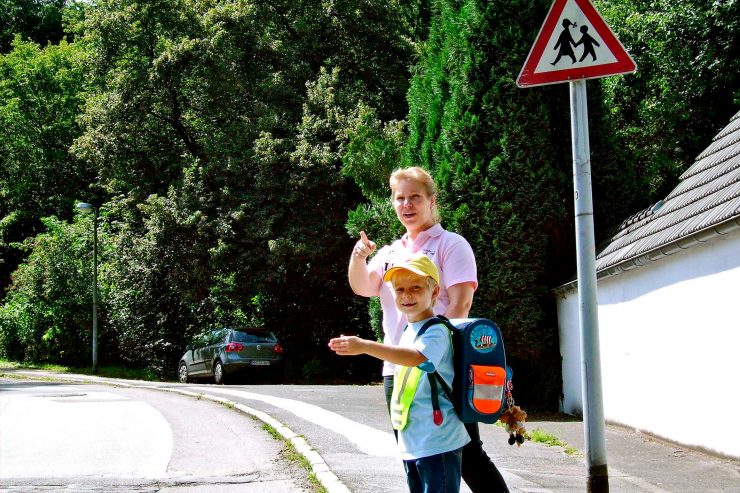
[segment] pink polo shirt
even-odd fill
[[[465,282],[472,282],[475,290],[478,286],[477,271],[473,250],[467,241],[460,235],[445,230],[439,223],[427,230],[419,233],[414,241],[407,234],[392,243],[381,248],[368,264],[368,270],[377,274],[382,279],[386,271],[396,263],[403,261],[412,255],[420,252],[429,257],[438,268],[440,275],[440,293],[434,308],[435,314],[443,314],[450,303],[446,287]],[[396,309],[394,291],[389,283],[382,283],[379,294],[383,315],[384,343],[394,345],[398,344],[407,322],[406,316]],[[393,375],[394,365],[385,361],[383,369],[383,376]]]

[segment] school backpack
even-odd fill
[[[445,316],[437,315],[425,323],[418,332],[417,337],[421,336],[430,326],[441,323],[450,330],[453,350],[454,379],[452,389],[436,371],[428,374],[431,387],[435,423],[440,424],[442,417],[439,409],[437,384],[439,384],[452,403],[461,421],[465,422],[496,423],[501,413],[514,401],[511,397],[511,382],[513,371],[507,366],[503,340],[500,328],[490,320],[481,318],[448,320]]]

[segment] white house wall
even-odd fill
[[[740,230],[728,235],[660,259],[638,268],[602,279],[598,284],[599,325],[605,418],[609,421],[624,424],[683,444],[701,447],[740,458],[740,361]],[[573,414],[582,414],[580,339],[578,325],[578,297],[576,291],[571,291],[557,300],[563,377],[562,411]]]

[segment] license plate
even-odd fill
[[[260,360],[253,360],[252,362],[251,360],[251,365],[262,366],[266,366],[270,365],[270,361]]]

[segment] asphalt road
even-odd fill
[[[135,388],[73,386],[70,394],[90,388],[135,400],[143,400],[159,411],[172,430],[173,444],[170,462],[165,471],[158,467],[159,478],[150,483],[137,478],[138,490],[128,489],[119,472],[109,472],[120,488],[91,491],[171,491],[179,492],[188,485],[178,481],[178,474],[196,477],[213,490],[183,490],[188,491],[226,491],[240,480],[237,471],[247,474],[258,471],[263,479],[264,491],[290,491],[290,485],[302,486],[290,472],[280,476],[283,466],[266,467],[266,463],[281,459],[270,452],[264,454],[265,459],[227,470],[223,475],[213,475],[212,468],[225,458],[223,451],[247,441],[251,447],[257,447],[257,442],[272,441],[257,425],[245,426],[246,415],[251,414],[269,423],[291,440],[306,446],[298,451],[308,457],[315,472],[330,493],[401,493],[406,491],[404,474],[390,429],[381,386],[218,385],[115,381],[119,385],[131,385]],[[714,456],[654,438],[637,431],[609,425],[606,430],[610,491],[620,493],[740,493],[740,461]],[[586,491],[586,471],[583,452],[583,425],[578,419],[558,416],[529,416],[527,430],[539,429],[556,436],[578,450],[570,455],[560,446],[550,446],[528,441],[521,448],[507,445],[508,436],[501,427],[486,425],[480,429],[486,451],[499,467],[512,493],[565,493]],[[240,418],[233,425],[204,428],[211,419],[211,409],[228,412]],[[4,459],[7,408],[3,391],[0,396],[0,458]],[[3,464],[0,460],[0,491],[59,491],[63,488],[3,490]],[[157,394],[187,393],[190,397],[176,395],[162,398],[165,405],[142,397]],[[184,405],[210,410],[206,412],[188,407],[177,419],[167,414]],[[100,383],[104,379],[56,374],[53,378],[75,378]],[[219,485],[216,478],[230,477],[235,483]],[[208,399],[220,399],[230,407],[212,404]],[[145,452],[159,458],[156,446]],[[56,434],[59,428],[49,428],[45,433]],[[221,443],[228,434],[234,441]],[[70,395],[56,400],[81,398]],[[244,483],[252,485],[251,477]]]
[[[190,390],[222,396],[268,413],[307,439],[322,456],[331,469],[352,492],[370,492],[403,493],[407,491],[402,466],[396,454],[394,440],[390,431],[382,386],[342,386],[252,385],[240,386],[188,385]],[[606,438],[610,491],[616,493],[740,493],[740,461],[720,458],[658,439],[631,429],[611,425],[606,427]],[[583,440],[583,423],[578,419],[561,415],[529,416],[526,424],[529,431],[538,429],[565,442],[577,450],[570,455],[563,448],[528,441],[522,447],[508,446],[508,435],[500,426],[482,425],[480,431],[485,450],[498,466],[512,493],[583,493],[586,489],[587,483]],[[469,489],[463,484],[461,492],[469,493]]]
[[[306,471],[284,457],[284,444],[263,431],[261,422],[218,403],[157,390],[99,385],[0,379],[0,492],[162,492],[193,493],[230,492],[311,492]]]

